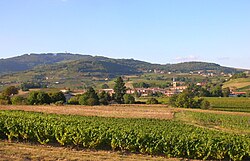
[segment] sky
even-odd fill
[[[5,58],[32,53],[54,53],[63,52],[95,55],[116,58],[131,58],[156,63],[164,64],[191,61],[201,61],[218,63],[225,66],[250,69],[250,0],[0,0],[0,58]]]

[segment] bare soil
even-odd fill
[[[63,114],[77,115],[88,116],[97,116],[106,117],[127,118],[146,118],[165,119],[172,119],[174,115],[173,110],[170,109],[165,106],[151,106],[143,105],[145,106],[131,105],[127,106],[125,105],[103,106],[28,106],[24,105],[26,106],[0,106],[0,110],[15,110],[32,111],[48,113]]]
[[[249,116],[250,118],[250,113],[238,112],[232,112],[212,110],[193,109],[175,108],[168,107],[167,105],[120,105],[98,106],[84,106],[78,105],[56,106],[51,105],[37,106],[32,106],[24,105],[16,106],[10,105],[8,106],[4,105],[0,105],[0,110],[16,110],[31,111],[48,113],[61,114],[73,115],[92,116],[110,117],[121,118],[142,118],[165,119],[173,119],[174,117],[174,113],[184,111],[201,112],[206,113],[223,114],[234,115],[245,116]]]
[[[172,158],[166,158],[159,156],[154,156],[138,154],[126,153],[111,151],[99,151],[80,149],[78,150],[70,148],[61,147],[57,147],[42,145],[26,143],[17,143],[13,142],[11,143],[6,141],[0,140],[0,161],[20,161],[41,160],[52,161],[56,160],[61,161],[73,161],[71,160],[78,161],[98,161],[103,160],[120,161],[124,160],[129,161],[165,161],[163,160],[170,161],[177,161],[181,160],[184,161],[188,159]]]

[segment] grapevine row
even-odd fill
[[[201,128],[175,121],[171,121],[150,119],[107,118],[97,117],[88,117],[64,115],[46,114],[30,112],[16,111],[0,111],[0,138],[5,139],[23,141],[38,142],[42,144],[59,144],[63,146],[75,146],[84,148],[97,149],[117,150],[133,152],[137,152],[145,154],[158,155],[164,155],[168,157],[183,157],[197,159],[231,159],[235,160],[250,159],[250,135],[241,135],[229,134]]]

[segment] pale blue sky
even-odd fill
[[[250,69],[250,0],[0,0],[0,58],[4,58],[30,53],[65,52],[107,56],[114,58],[132,58],[162,64],[196,60],[213,62],[228,66],[241,67]]]

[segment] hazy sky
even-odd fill
[[[214,62],[228,66],[241,67],[250,69],[250,0],[0,0],[0,58],[5,58],[28,53],[64,52],[99,55],[115,58],[132,58],[162,64],[196,60]]]

